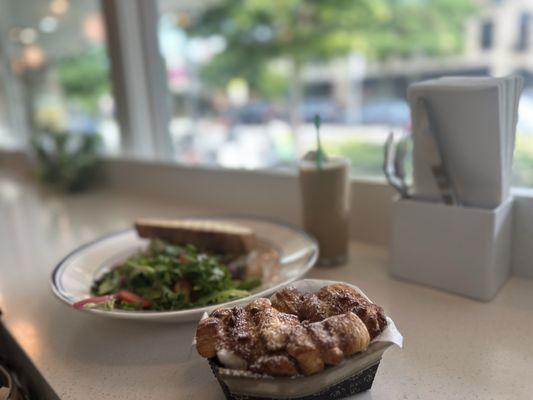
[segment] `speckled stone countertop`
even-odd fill
[[[61,197],[40,191],[32,185],[8,176],[0,176],[0,307],[4,311],[3,322],[46,380],[62,399],[199,399],[222,399],[222,393],[206,362],[189,354],[195,325],[144,323],[100,318],[70,309],[54,297],[50,289],[49,276],[56,263],[73,248],[104,233],[129,226],[134,218],[144,215],[170,217],[214,211],[197,209],[159,198],[102,190],[80,195]],[[393,318],[405,338],[404,350],[393,348],[386,353],[377,374],[372,390],[356,397],[362,399],[533,399],[533,281],[511,278],[494,300],[486,304],[392,279],[387,275],[387,250],[382,247],[352,242],[350,264],[337,268],[314,269],[308,277],[341,280],[357,284]]]

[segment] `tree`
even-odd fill
[[[100,48],[85,54],[60,59],[57,63],[57,69],[60,83],[66,97],[77,102],[89,113],[96,113],[98,108],[98,101],[102,95],[110,91],[107,57],[104,49]]]
[[[299,122],[298,107],[302,97],[301,68],[309,62],[325,62],[333,58],[356,52],[374,59],[384,59],[391,56],[407,56],[414,53],[437,55],[457,52],[461,49],[464,21],[475,9],[472,0],[223,0],[195,16],[186,29],[190,36],[209,37],[215,35],[222,36],[226,43],[225,50],[216,56],[207,68],[212,78],[216,70],[217,84],[224,85],[231,77],[242,76],[253,85],[257,85],[268,63],[273,60],[288,60],[291,65],[291,122],[294,126]]]

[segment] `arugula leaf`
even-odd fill
[[[199,306],[204,306],[214,304],[222,303],[251,295],[248,291],[236,289],[229,289],[224,291],[214,293],[210,295],[200,298],[195,304]]]
[[[251,278],[247,280],[241,282],[236,285],[236,288],[242,290],[246,290],[248,291],[253,289],[261,285],[261,279],[256,277],[257,278]]]
[[[95,280],[91,290],[94,295],[102,295],[116,293],[120,290],[127,290],[150,301],[152,310],[176,310],[205,305],[215,304],[247,296],[250,290],[260,285],[261,281],[257,278],[244,281],[233,280],[229,270],[223,261],[224,257],[201,252],[191,245],[181,246],[173,245],[161,240],[156,239],[151,241],[149,246],[146,250],[131,256],[123,263]],[[111,307],[127,310],[139,310],[138,305],[117,301]],[[187,290],[183,292],[184,284]]]

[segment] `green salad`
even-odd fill
[[[146,250],[130,257],[124,262],[104,274],[94,282],[91,291],[94,296],[75,304],[75,308],[91,308],[131,310],[154,310],[158,311],[179,310],[221,303],[251,295],[249,291],[261,284],[260,278],[244,279],[239,277],[243,272],[237,273],[227,266],[231,260],[227,257],[200,252],[192,245],[180,246],[154,239]]]

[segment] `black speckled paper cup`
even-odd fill
[[[345,398],[370,389],[371,388],[379,365],[379,361],[375,364],[349,377],[338,383],[330,385],[315,393],[301,396],[300,395],[288,396],[282,393],[275,394],[273,393],[267,397],[235,392],[232,392],[219,372],[220,367],[216,359],[209,360],[211,368],[221,387],[227,400],[266,400],[275,398],[279,399],[302,400],[332,400]],[[304,377],[301,379],[307,379]]]
[[[301,375],[290,377],[275,377],[243,371],[224,368],[219,362],[217,358],[209,359],[209,364],[227,399],[244,400],[286,399],[295,400],[330,400],[344,398],[368,390],[372,387],[373,381],[383,354],[391,344],[382,342],[377,342],[371,344],[365,352],[356,354],[335,366],[329,366],[321,372],[308,376]]]

